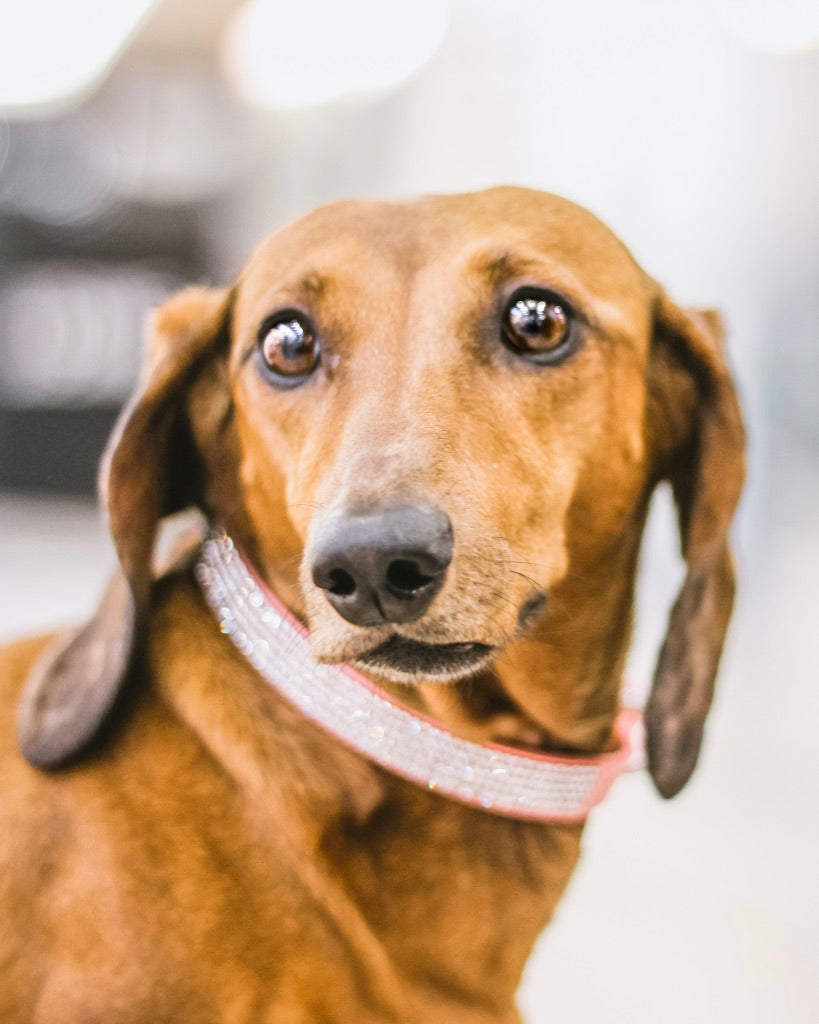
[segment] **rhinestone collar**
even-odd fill
[[[541,822],[565,823],[583,821],[592,807],[601,802],[620,773],[643,766],[642,719],[639,710],[621,709],[615,728],[616,749],[596,756],[572,757],[529,752],[492,743],[479,744],[459,738],[434,721],[402,704],[348,665],[318,665],[311,656],[306,630],[261,582],[226,533],[214,530],[205,541],[195,575],[224,632],[266,681],[313,722],[363,756],[387,770],[430,791],[498,815]]]

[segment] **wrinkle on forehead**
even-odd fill
[[[241,275],[240,304],[275,308],[282,300],[316,302],[344,293],[355,300],[355,295],[379,281],[394,288],[397,281],[406,279],[410,270],[407,247],[379,241],[371,233],[336,230],[321,237],[306,240],[288,233],[275,235],[256,251]]]
[[[280,265],[283,259],[289,266],[307,259],[334,267],[349,265],[350,261],[377,254],[383,259],[394,263],[400,260],[405,269],[417,265],[415,254],[423,233],[418,230],[417,216],[413,215],[414,204],[351,200],[320,207],[300,219],[285,226],[260,244],[252,255],[243,275],[252,280],[258,268]]]

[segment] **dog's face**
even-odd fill
[[[279,233],[256,252],[240,281],[233,314],[230,371],[240,465],[239,489],[261,564],[275,579],[298,572],[300,587],[291,587],[308,619],[315,656],[328,662],[366,658],[370,667],[401,681],[456,678],[493,660],[548,610],[549,595],[578,561],[599,563],[611,545],[620,545],[646,486],[646,371],[651,333],[651,297],[645,279],[621,244],[593,218],[556,199],[514,190],[404,205],[351,203],[325,208]],[[380,597],[380,567],[358,569],[339,551],[336,587],[320,575],[325,550],[361,542],[369,552],[385,533],[412,531],[417,559],[394,557],[409,575],[403,588],[390,585],[388,555]],[[412,584],[435,576],[435,596],[416,613]],[[440,547],[449,533],[448,565],[428,567],[425,554]],[[372,608],[359,592],[371,590]]]
[[[234,289],[222,292],[187,291],[159,312],[143,384],[110,445],[106,494],[112,529],[134,596],[137,630],[149,587],[148,563],[158,517],[192,501],[229,529],[284,600],[307,621],[316,658],[327,661],[351,660],[393,682],[443,682],[488,672],[504,698],[525,706],[560,735],[562,724],[589,719],[590,730],[566,734],[599,742],[599,720],[610,723],[627,639],[639,538],[652,488],[662,479],[672,480],[689,573],[674,612],[648,712],[650,760],[660,791],[674,793],[690,774],[698,749],[731,602],[732,574],[725,540],[742,479],[742,427],[713,316],[687,314],[672,304],[611,233],[590,214],[558,197],[517,189],[400,204],[349,202],[325,207],[279,232],[257,249]]]

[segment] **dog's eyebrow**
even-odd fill
[[[552,287],[566,296],[582,314],[589,325],[601,336],[612,334],[618,326],[624,324],[621,310],[610,302],[603,302],[599,296],[592,296],[571,270],[552,261],[545,255],[533,252],[514,252],[500,248],[481,248],[472,254],[468,264],[469,270],[488,280],[496,290],[516,278],[531,277],[543,285]],[[601,318],[601,310],[605,310],[606,316]]]
[[[507,283],[516,279],[531,278],[532,282],[554,287],[557,290],[564,293],[568,299],[587,309],[591,304],[585,289],[571,272],[540,254],[525,252],[513,252],[498,247],[480,248],[473,252],[468,264],[469,271],[487,279],[493,289],[499,289]]]
[[[520,262],[513,254],[506,252],[493,253],[488,252],[479,254],[474,258],[473,265],[475,269],[483,275],[489,278],[493,285],[498,285],[521,272]]]
[[[329,278],[317,271],[310,271],[303,276],[297,289],[303,293],[313,298],[320,298],[327,290],[329,283]]]
[[[482,248],[473,251],[468,264],[468,269],[484,278],[488,278],[493,287],[498,287],[515,278],[530,276],[543,279],[544,285],[552,281],[556,287],[563,287],[575,294],[583,295],[583,290],[565,268],[552,265],[552,261],[538,253],[516,252],[497,247]]]

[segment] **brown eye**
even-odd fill
[[[312,327],[306,319],[292,314],[285,314],[265,322],[259,334],[260,351],[265,368],[277,382],[290,386],[297,384],[312,373],[319,361],[320,347]]]
[[[571,313],[569,305],[555,298],[540,296],[528,296],[513,300],[506,310],[503,326],[505,338],[510,347],[522,354],[534,357],[545,357],[544,361],[567,354],[571,331]]]

